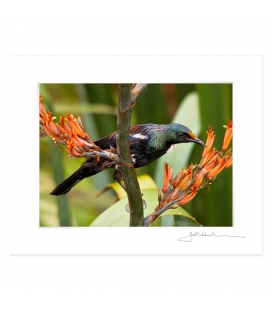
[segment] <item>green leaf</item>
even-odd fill
[[[174,225],[173,224],[170,226],[183,226],[185,227],[190,226],[203,226],[198,222],[197,222],[195,218],[194,218],[186,211],[181,207],[177,207],[176,209],[172,209],[168,210],[162,214],[161,219],[162,221],[161,226],[169,226],[169,223],[174,222]]]
[[[125,211],[125,207],[128,201],[127,196],[113,205],[105,211],[98,217],[92,222],[91,227],[129,227],[129,217],[130,217],[129,213]],[[158,203],[158,193],[157,189],[147,189],[143,190],[142,189],[143,197],[147,204],[147,208],[144,211],[144,216],[151,214],[154,210]],[[190,216],[190,214],[180,207],[176,208],[178,209],[169,210],[164,213],[166,215],[175,215],[185,217],[184,223],[189,225],[183,225],[186,226],[194,226],[189,221],[196,223],[195,219]]]
[[[174,175],[182,168],[187,166],[189,162],[190,156],[194,147],[202,147],[198,145],[197,146],[193,143],[185,143],[183,144],[178,144],[172,152],[166,154],[157,160],[156,171],[154,179],[157,185],[161,186],[163,178],[163,163],[167,161],[172,168],[173,166],[173,171]],[[199,134],[201,129],[200,120],[200,115],[199,100],[198,96],[196,92],[192,92],[187,95],[181,103],[174,118],[172,122],[175,123],[179,123],[184,125],[191,129],[191,130],[197,137]]]
[[[175,116],[172,121],[174,123],[179,123],[187,126],[197,137],[201,130],[199,99],[197,92],[191,92],[186,96],[180,104]],[[183,144],[177,144],[172,152],[167,153],[163,156],[158,159],[155,172],[155,181],[158,186],[162,186],[163,174],[163,163],[167,161],[172,168],[173,166],[173,174],[175,175],[182,168],[186,168],[189,162],[190,157],[193,149],[196,145],[193,143],[187,143]],[[162,226],[167,226],[169,221],[174,221],[167,218],[162,218]]]
[[[157,187],[154,181],[149,175],[145,174],[146,175],[137,176],[139,184],[141,190],[146,189],[157,189]],[[99,196],[109,189],[113,189],[116,193],[118,197],[118,199],[122,199],[127,196],[125,192],[121,186],[116,182],[114,182],[109,184],[97,195]]]
[[[195,220],[191,220],[193,219],[183,216],[175,215],[174,218],[175,222],[175,226],[184,227],[202,227],[202,225],[198,222]]]

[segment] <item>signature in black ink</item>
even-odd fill
[[[194,237],[223,237],[240,238],[245,238],[247,237],[240,236],[224,235],[217,235],[213,232],[210,234],[205,233],[207,232],[190,232],[190,234],[189,236],[181,237],[177,240],[179,241],[186,242],[190,242],[192,241]]]

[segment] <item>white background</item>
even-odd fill
[[[254,171],[254,183],[251,179],[252,151],[252,139],[255,148],[260,150],[262,146],[258,131],[249,131],[248,124],[253,122],[255,127],[262,128],[262,109],[256,109],[256,105],[262,106],[262,56],[108,56],[11,56],[10,62],[11,82],[11,113],[16,120],[11,130],[14,136],[24,128],[24,133],[31,148],[32,156],[26,151],[19,155],[22,162],[30,164],[20,167],[20,176],[16,165],[11,165],[12,184],[17,190],[17,195],[11,195],[11,254],[18,254],[262,254],[262,209],[258,205],[262,192],[260,185],[257,189],[255,185],[263,183],[261,170]],[[234,227],[228,228],[163,228],[83,228],[79,229],[69,228],[38,228],[39,185],[38,170],[39,149],[37,140],[38,102],[37,82],[90,82],[115,82],[148,80],[153,83],[170,82],[179,83],[194,82],[209,83],[216,82],[233,82],[234,139],[233,143],[234,157]],[[244,237],[196,238],[190,243],[178,242],[179,238],[190,235],[190,232],[204,232],[208,235],[212,234]],[[26,139],[19,139],[16,143],[17,149],[25,149]],[[255,152],[254,157],[255,162],[262,162],[262,152]],[[17,152],[11,152],[10,162],[17,162]],[[27,208],[21,208],[22,201],[26,202]],[[27,174],[29,181],[24,183]]]
[[[1,306],[5,309],[16,309],[24,307],[31,309],[67,309],[91,307],[105,309],[116,307],[120,309],[158,308],[182,308],[223,309],[247,307],[266,309],[271,309],[270,291],[272,275],[271,204],[270,200],[271,165],[269,160],[271,156],[270,136],[271,110],[271,82],[272,64],[270,11],[267,1],[249,1],[245,2],[229,1],[219,6],[218,1],[193,2],[190,6],[180,2],[178,7],[173,1],[163,2],[158,1],[151,6],[139,1],[131,4],[115,1],[107,4],[103,1],[100,5],[67,2],[62,6],[58,6],[56,2],[35,3],[36,7],[26,1],[22,2],[10,1],[1,13],[0,33],[1,37],[1,144],[1,192],[0,241],[1,249],[0,278]],[[251,151],[252,162],[249,168],[253,172],[245,177],[252,179],[256,189],[253,193],[257,202],[256,208],[263,208],[263,254],[243,256],[198,256],[10,256],[10,198],[20,192],[17,181],[10,178],[10,165],[17,165],[20,179],[20,154],[27,152],[35,164],[33,156],[33,146],[21,129],[15,136],[10,128],[16,125],[17,118],[9,114],[9,107],[11,96],[9,85],[10,74],[9,67],[9,55],[61,55],[210,55],[264,55],[263,94],[264,111],[263,116],[264,124],[263,128],[248,119],[248,133],[258,132],[258,138],[264,142],[263,154],[264,162],[256,162],[254,156],[263,152],[252,140]],[[262,184],[255,177],[264,167],[263,200],[260,191]],[[24,148],[17,148],[17,142],[25,138]],[[30,178],[27,174],[23,181],[32,187]],[[29,208],[28,201],[21,201],[21,208]],[[14,151],[19,155],[12,161],[8,161]],[[27,109],[22,115],[28,127]],[[92,20],[99,17],[97,23]],[[156,19],[151,20],[152,14]],[[23,92],[22,97],[28,95]]]

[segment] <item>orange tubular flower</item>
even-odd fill
[[[80,136],[84,138],[87,137],[87,134],[85,133],[77,122],[77,121],[72,114],[68,114],[67,117],[67,119],[72,128],[76,131],[76,133],[80,135]]]
[[[229,168],[232,164],[233,162],[233,157],[231,156],[230,158],[226,160],[226,164],[224,168],[225,169]]]
[[[82,117],[78,116],[77,122],[81,129],[84,131],[84,129],[81,118]]]
[[[213,128],[210,125],[207,132],[208,135],[206,143],[206,148],[204,148],[204,150],[202,154],[202,158],[204,158],[209,151],[211,150],[214,140],[215,135],[214,134]]]
[[[192,178],[192,174],[187,175],[183,180],[182,180],[178,186],[178,188],[182,191],[183,191],[188,188],[191,182]]]
[[[203,159],[203,161],[202,161],[200,166],[199,164],[199,169],[201,169],[205,166],[211,162],[215,159],[219,152],[214,148],[208,152]]]
[[[208,165],[206,165],[205,170],[206,168],[206,172],[208,172],[212,170],[219,162],[220,158],[216,157],[216,159]]]
[[[203,178],[207,171],[206,172],[206,168],[203,169],[199,172],[197,173],[196,178],[194,184],[195,187],[197,188],[202,184]]]
[[[39,106],[40,112],[40,121],[44,121],[46,119],[47,115],[47,113],[42,104],[42,96],[40,96]]]
[[[175,178],[170,180],[169,180],[172,186],[175,187],[176,187],[181,180],[186,174],[184,170],[184,168],[182,168],[177,174]]]
[[[186,175],[192,174],[193,170],[195,167],[195,165],[191,164],[188,168],[186,172]]]
[[[223,152],[225,152],[232,138],[232,127],[233,129],[232,121],[228,120],[228,125],[226,126],[222,126],[226,128],[226,131],[223,144],[222,149]]]
[[[59,140],[58,132],[57,130],[54,123],[49,121],[45,121],[47,122],[44,122],[44,127],[43,127],[45,132],[46,132],[48,136],[52,138],[54,140],[60,141]]]
[[[197,193],[197,189],[194,185],[191,189],[191,192],[184,197],[179,203],[180,207],[181,206],[187,203],[193,199]]]
[[[85,148],[85,141],[80,139],[77,135],[73,129],[71,132],[71,141],[73,141],[73,143],[77,146],[82,147],[80,148]]]
[[[226,162],[226,158],[224,157],[222,158],[221,158],[218,164],[212,169],[210,171],[207,176],[208,179],[210,179],[216,176],[225,168]]]
[[[173,169],[174,168],[170,167],[169,172],[169,182],[171,182],[173,178]]]
[[[185,173],[185,177],[182,178],[179,182],[180,183],[177,183],[178,188],[182,191],[187,188],[190,184],[192,179],[193,171],[194,166],[191,164],[188,168],[186,172]]]
[[[82,153],[77,150],[77,146],[71,141],[67,141],[67,149],[64,150],[69,154],[68,157],[73,158],[75,158],[82,157]]]
[[[71,129],[65,122],[66,117],[60,116],[60,122],[61,126],[66,133],[70,135],[71,131]]]
[[[60,132],[58,128],[57,124],[54,123],[53,120],[52,121],[48,121],[47,124],[48,127],[52,134],[53,134],[57,137],[59,138]]]
[[[169,181],[169,176],[170,176],[169,174],[168,163],[164,163],[164,175],[163,182],[163,186],[162,190],[164,194],[167,190]]]

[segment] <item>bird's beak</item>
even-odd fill
[[[192,140],[191,141],[198,144],[203,145],[201,146],[206,147],[205,143],[199,139],[191,132],[188,133],[188,134],[191,138]]]
[[[204,147],[206,147],[206,144],[204,142],[197,138],[196,138],[192,140],[194,141],[192,142],[202,145]]]

